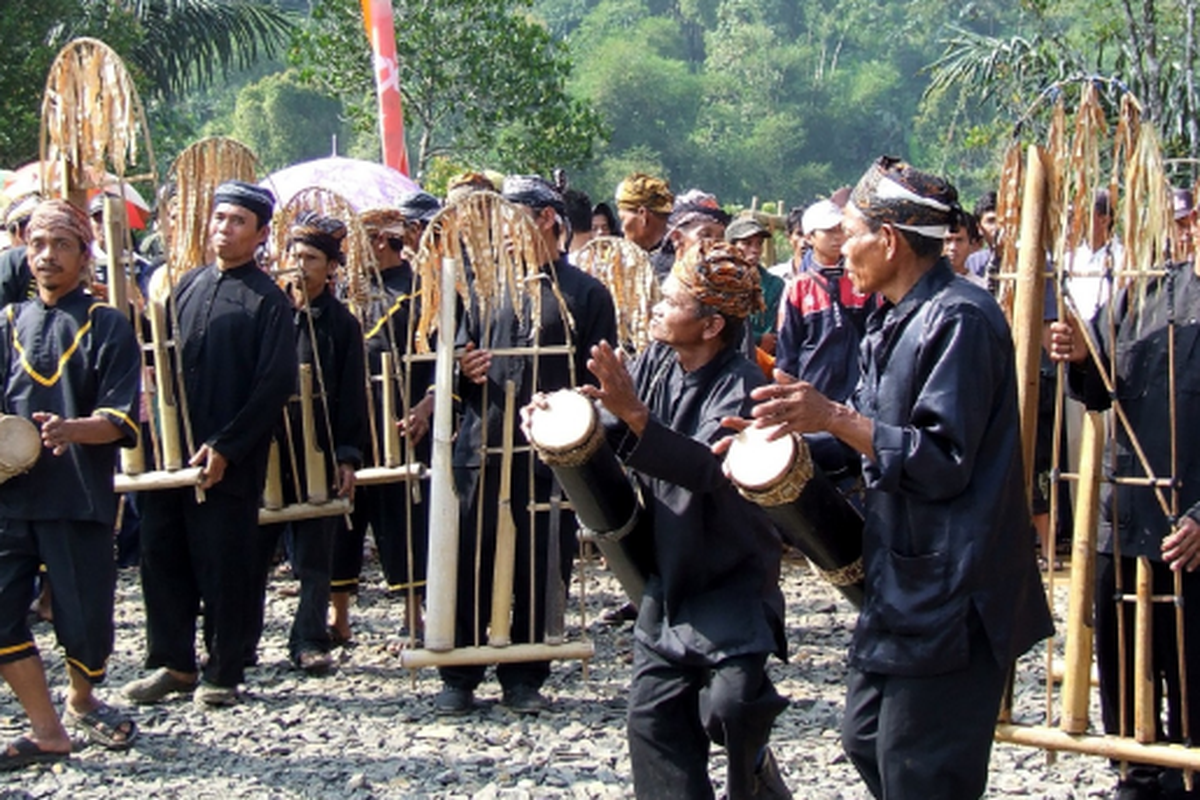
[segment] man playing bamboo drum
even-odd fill
[[[1189,418],[1195,411],[1200,383],[1200,261],[1169,265],[1167,273],[1144,286],[1126,288],[1090,325],[1106,372],[1115,350],[1115,393],[1130,427],[1117,423],[1104,463],[1114,465],[1117,478],[1146,478],[1147,468],[1134,452],[1135,437],[1154,477],[1175,479],[1178,488],[1178,520],[1167,517],[1155,487],[1102,483],[1095,602],[1096,648],[1103,722],[1107,733],[1130,735],[1134,721],[1131,690],[1122,701],[1122,669],[1128,685],[1133,683],[1133,603],[1124,603],[1126,642],[1123,655],[1118,644],[1118,572],[1123,593],[1133,592],[1137,559],[1144,556],[1151,562],[1153,595],[1174,595],[1172,570],[1183,570],[1182,583],[1187,709],[1181,708],[1178,646],[1174,605],[1156,603],[1152,612],[1152,679],[1155,684],[1156,707],[1167,696],[1166,732],[1161,729],[1163,714],[1154,713],[1158,740],[1182,742],[1185,709],[1193,731],[1200,720],[1200,576],[1194,571],[1200,564],[1200,451]],[[1051,324],[1050,357],[1069,363],[1070,390],[1090,409],[1107,409],[1112,401],[1075,320]],[[1147,765],[1131,764],[1115,795],[1122,800],[1146,800],[1160,797],[1161,769]],[[1170,400],[1172,384],[1169,330],[1174,325],[1174,386],[1179,428],[1172,430]],[[1162,488],[1162,495],[1170,508],[1171,488]]]
[[[120,312],[96,301],[85,292],[92,237],[86,214],[63,200],[43,201],[34,211],[28,227],[28,257],[36,283],[36,297],[7,307],[0,315],[0,335],[6,354],[0,362],[3,413],[29,418],[40,428],[43,451],[31,470],[0,485],[0,674],[10,685],[29,717],[33,732],[12,742],[0,756],[0,771],[36,761],[67,757],[72,745],[61,722],[78,726],[91,740],[114,749],[128,748],[137,733],[133,720],[93,696],[93,685],[103,680],[114,637],[113,613],[116,578],[113,531],[117,507],[112,478],[117,445],[132,446],[138,439],[137,410],[140,362],[133,329]],[[57,640],[65,648],[69,685],[63,722],[52,705],[42,662],[26,619],[37,571],[43,562],[54,583],[53,620]]]
[[[175,370],[182,382],[192,445],[189,464],[201,467],[202,503],[192,487],[143,492],[141,577],[147,617],[147,666],[158,671],[125,687],[134,702],[150,703],[196,688],[198,676],[194,642],[197,612],[204,603],[204,637],[208,658],[195,700],[213,707],[237,703],[251,621],[255,567],[249,544],[258,533],[258,512],[264,484],[270,436],[298,379],[290,301],[272,279],[256,265],[256,250],[267,241],[274,198],[265,188],[232,180],[216,189],[208,231],[216,262],[187,272],[176,287]],[[188,429],[181,425],[181,441],[189,442]]]
[[[360,325],[351,312],[332,295],[331,286],[337,267],[346,260],[341,246],[348,230],[340,220],[310,212],[303,212],[292,224],[287,242],[285,262],[296,308],[293,314],[295,352],[300,364],[310,366],[315,443],[304,438],[304,394],[286,408],[289,424],[279,424],[275,437],[279,445],[283,503],[314,502],[312,497],[296,495],[296,488],[309,486],[307,446],[318,447],[326,497],[355,498],[355,470],[362,465],[361,445],[367,437],[363,339]],[[289,652],[294,665],[312,675],[326,674],[332,667],[332,643],[326,619],[330,598],[334,543],[342,518],[327,516],[291,522],[291,567],[300,583],[299,599],[289,636]],[[263,526],[255,542],[258,547],[257,597],[252,609],[255,621],[246,655],[254,661],[261,633],[266,589],[273,557],[285,524]]]
[[[534,318],[532,297],[518,299],[526,305],[520,319],[508,301],[493,313],[488,331],[481,331],[476,314],[469,315],[459,340],[465,340],[466,351],[460,360],[459,388],[464,415],[454,445],[455,484],[460,503],[460,529],[456,643],[461,646],[484,641],[475,616],[485,624],[490,615],[499,500],[500,456],[480,457],[480,444],[485,431],[489,448],[502,443],[506,381],[514,381],[518,406],[526,404],[535,391],[551,391],[571,386],[572,370],[566,355],[494,355],[486,348],[562,345],[570,339],[575,348],[573,373],[576,381],[586,380],[587,349],[602,340],[616,341],[615,311],[611,295],[598,280],[569,264],[557,249],[566,207],[558,190],[540,176],[508,176],[503,183],[503,197],[526,208],[540,232],[548,260],[531,292],[540,292],[541,320]],[[530,486],[529,452],[512,454],[510,507],[517,532],[511,636],[516,644],[541,640],[547,624],[547,586],[552,571],[567,584],[576,547],[573,519],[561,510],[561,501],[548,469],[537,463]],[[505,705],[517,713],[536,713],[546,705],[540,689],[550,671],[547,660],[496,665]],[[440,714],[464,714],[472,708],[474,690],[484,676],[484,665],[439,668],[445,686],[434,702]],[[528,505],[531,500],[551,505],[550,512],[537,511],[532,529]],[[550,537],[557,537],[559,564],[548,564]],[[483,556],[479,574],[479,599],[474,594],[477,544]],[[477,525],[477,503],[482,503],[482,525]],[[479,497],[479,480],[484,480],[484,497]],[[529,574],[533,541],[533,576]],[[558,293],[552,290],[551,280],[557,280]]]
[[[961,214],[953,186],[891,158],[880,158],[856,186],[846,211],[844,252],[851,280],[860,292],[880,292],[887,302],[870,316],[862,349],[863,376],[849,406],[834,403],[803,381],[754,390],[756,424],[804,433],[827,431],[861,454],[866,488],[864,543],[865,597],[851,645],[842,744],[874,796],[956,800],[982,796],[986,786],[988,759],[1006,675],[1015,658],[1053,630],[1036,567],[1022,473],[1012,337],[1003,315],[986,290],[956,278],[941,253],[943,238]]]
[[[610,442],[640,482],[650,525],[639,525],[630,537],[650,537],[651,541],[630,543],[653,554],[634,630],[634,665],[627,719],[635,790],[639,798],[713,797],[707,766],[710,741],[725,746],[728,756],[726,788],[729,798],[788,797],[766,743],[774,720],[786,706],[765,672],[768,655],[784,656],[783,601],[778,582],[782,543],[762,509],[738,495],[709,446],[729,435],[719,421],[749,412],[749,390],[763,383],[762,372],[740,352],[747,316],[763,307],[757,271],[733,245],[708,239],[688,247],[676,261],[650,322],[654,341],[628,370],[607,342],[592,348],[589,367],[601,384],[583,390],[604,405]]]

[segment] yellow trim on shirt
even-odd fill
[[[399,295],[394,303],[383,316],[375,324],[365,336],[366,339],[371,339],[379,332],[392,315],[398,311],[403,303],[412,298],[411,294]]]
[[[60,357],[56,372],[50,377],[42,376],[27,360],[25,350],[19,340],[15,325],[13,306],[9,305],[6,310],[9,322],[14,325],[12,335],[14,347],[20,358],[21,366],[30,377],[40,384],[46,387],[52,387],[60,380],[66,364],[77,349],[82,339],[90,330],[92,323],[91,317],[94,310],[104,303],[95,303],[88,308],[88,321],[78,330],[72,343],[65,353]]]

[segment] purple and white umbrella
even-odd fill
[[[398,171],[380,163],[337,156],[333,156],[292,165],[270,175],[259,183],[274,192],[279,206],[283,205],[305,188],[318,187],[340,194],[358,211],[382,207],[395,207],[401,194],[421,189],[418,184]]]

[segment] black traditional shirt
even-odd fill
[[[23,246],[16,246],[0,252],[0,306],[31,299],[36,295],[36,287],[27,258],[27,248]]]
[[[850,662],[862,671],[909,676],[934,675],[966,668],[972,615],[981,622],[997,662],[1005,665],[1053,630],[1035,561],[1019,438],[1015,366],[1011,333],[998,306],[985,289],[957,277],[943,258],[895,305],[887,303],[870,316],[862,350],[863,375],[853,403],[873,423],[874,460],[862,460],[867,489],[864,537],[865,598],[851,646]]]
[[[502,440],[506,380],[514,380],[516,388],[517,409],[527,404],[535,391],[547,392],[596,381],[586,367],[591,347],[603,339],[611,344],[617,342],[614,304],[608,290],[598,280],[560,258],[553,265],[559,291],[568,308],[562,310],[551,286],[549,267],[543,269],[543,277],[540,283],[541,320],[533,319],[531,302],[525,297],[526,312],[520,321],[508,302],[495,310],[486,336],[479,331],[477,315],[469,316],[461,336],[483,349],[558,345],[566,343],[568,330],[565,316],[569,313],[573,325],[570,329],[570,342],[575,346],[573,360],[562,354],[540,354],[536,361],[531,355],[494,357],[487,375],[487,409],[483,407],[483,386],[464,380],[459,383],[464,405],[461,426],[455,441],[454,467],[479,466],[479,449],[485,418],[489,446],[499,446]]]
[[[328,290],[310,301],[308,308],[298,308],[293,313],[295,350],[299,364],[313,365],[312,380],[316,443],[324,455],[328,485],[333,497],[337,464],[348,464],[357,468],[363,464],[361,445],[366,439],[366,392],[362,330],[356,318]],[[290,447],[283,439],[286,429],[276,431],[280,437],[285,496],[290,502],[295,501],[290,454],[295,451],[298,461],[296,473],[301,485],[305,485],[304,463],[303,417],[298,398],[287,405],[293,442]],[[331,431],[334,439],[331,448],[329,436]],[[321,402],[322,388],[327,399]]]
[[[262,491],[270,437],[285,403],[297,384],[297,366],[290,301],[266,273],[251,262],[223,272],[213,264],[186,273],[175,290],[179,328],[175,338],[195,447],[207,443],[229,461],[224,477],[213,489],[243,497],[257,497]]]
[[[0,359],[3,381],[3,412],[31,419],[33,412],[51,412],[67,419],[102,416],[118,428],[122,436],[114,443],[102,445],[72,445],[59,457],[45,447],[33,469],[0,485],[0,516],[11,519],[92,521],[111,525],[115,521],[116,503],[113,487],[117,445],[132,446],[138,438],[137,412],[140,363],[138,346],[128,320],[116,310],[90,297],[81,286],[50,307],[37,298],[10,306],[0,313],[0,338],[6,349],[6,358]]]
[[[414,280],[411,268],[407,261],[400,265],[380,272],[380,284],[372,287],[372,295],[363,324],[366,342],[369,371],[372,376],[372,397],[377,443],[381,458],[383,449],[382,381],[374,379],[382,374],[382,357],[385,352],[401,357],[409,351],[409,329],[420,309],[414,294]],[[394,406],[398,415],[403,412],[403,393],[406,389],[409,409],[418,403],[432,386],[433,361],[421,361],[408,365],[398,364],[394,367],[402,378],[396,382]],[[418,451],[412,457],[419,459],[427,458],[431,437],[426,436],[418,446]]]
[[[1187,514],[1200,522],[1200,447],[1194,413],[1200,406],[1200,283],[1190,263],[1172,265],[1167,275],[1146,285],[1142,293],[1124,290],[1111,308],[1101,311],[1092,327],[1107,371],[1114,348],[1109,335],[1111,320],[1116,332],[1116,397],[1156,477],[1172,478],[1171,454],[1169,320],[1174,318],[1176,420],[1174,433],[1178,459],[1173,474],[1179,481],[1179,515]],[[1100,551],[1114,552],[1114,530],[1118,531],[1121,556],[1144,556],[1161,562],[1161,541],[1171,528],[1153,487],[1105,484],[1101,487]],[[1147,471],[1135,452],[1129,430],[1115,419],[1116,437],[1110,443],[1104,460],[1118,477],[1146,477]],[[1071,387],[1091,409],[1108,409],[1111,399],[1090,359],[1070,370]],[[1163,487],[1163,497],[1170,503],[1171,490]]]
[[[772,651],[784,659],[786,646],[783,628],[784,604],[778,584],[781,553],[780,539],[762,509],[741,497],[722,471],[720,460],[709,447],[731,432],[719,424],[724,417],[748,417],[752,406],[750,391],[764,382],[761,370],[742,355],[736,346],[727,347],[699,370],[684,372],[673,349],[656,341],[639,356],[630,369],[638,395],[648,405],[651,417],[640,438],[627,437],[616,447],[627,465],[638,472],[651,522],[654,557],[635,629],[638,639],[663,656],[685,663],[710,665],[732,656]],[[647,535],[646,526],[640,525],[630,536]],[[609,436],[619,434],[622,426],[617,424]]]

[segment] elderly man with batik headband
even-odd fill
[[[654,341],[628,368],[607,341],[593,348],[588,365],[600,387],[584,389],[607,411],[603,416],[619,455],[639,482],[650,522],[631,533],[633,548],[653,552],[634,630],[634,662],[628,709],[628,733],[635,792],[639,798],[712,798],[713,790],[707,769],[711,742],[725,747],[728,758],[724,791],[730,799],[791,797],[767,745],[774,719],[787,705],[766,674],[768,656],[785,657],[784,606],[778,582],[782,543],[762,509],[741,497],[723,473],[720,459],[709,449],[729,434],[720,420],[749,413],[749,392],[764,382],[762,372],[739,350],[747,317],[763,308],[757,269],[733,245],[707,239],[691,246],[678,257],[652,315],[650,331]]]
[[[419,637],[420,607],[425,574],[428,532],[428,491],[415,490],[406,482],[396,482],[357,489],[352,529],[335,538],[331,600],[333,612],[330,626],[333,642],[341,644],[351,641],[350,599],[358,590],[363,563],[363,541],[369,526],[376,544],[385,581],[390,592],[407,597],[412,588],[416,602],[404,612],[404,636]],[[401,197],[401,209],[369,209],[359,215],[374,253],[377,272],[370,273],[367,308],[361,320],[366,341],[368,374],[382,376],[384,354],[402,358],[409,345],[409,324],[419,307],[414,298],[414,274],[407,256],[417,244],[422,227],[441,207],[433,196],[420,192]],[[432,408],[432,370],[428,363],[414,363],[404,368],[394,362],[402,377],[394,382],[392,402],[396,410],[410,409],[405,419],[384,420],[383,381],[371,380],[374,441],[372,450],[384,454],[386,426],[395,424],[407,441],[404,458],[429,464],[429,431]]]
[[[674,198],[667,181],[641,173],[633,173],[618,184],[615,195],[616,206],[624,238],[628,239],[649,253],[653,263],[665,243],[668,230],[668,219],[673,210]],[[669,270],[673,257],[665,260],[665,270]]]
[[[174,367],[186,396],[187,426],[181,425],[181,440],[194,448],[188,463],[201,468],[202,503],[192,487],[142,493],[141,574],[147,621],[147,666],[157,671],[126,686],[126,696],[138,703],[155,703],[171,695],[195,691],[196,702],[213,708],[238,703],[255,599],[255,564],[246,545],[258,535],[258,514],[272,432],[297,384],[297,367],[290,300],[256,262],[257,252],[267,241],[275,197],[261,186],[230,180],[215,189],[208,231],[215,262],[189,270],[174,289]],[[195,625],[201,602],[204,608],[204,640],[208,657],[201,676],[195,653]]]
[[[304,440],[304,409],[291,402],[286,411],[290,424],[277,426],[274,436],[279,445],[283,501],[286,506],[314,498],[296,495],[296,487],[310,486],[306,448],[312,443],[320,450],[325,496],[354,500],[356,469],[362,466],[362,446],[367,438],[363,335],[357,318],[332,295],[331,287],[338,267],[346,261],[342,246],[348,230],[342,221],[307,210],[295,219],[286,242],[285,273],[292,289],[295,354],[301,365],[308,365],[312,389],[311,412],[316,442]],[[332,667],[332,643],[326,619],[329,605],[334,541],[341,524],[340,518],[328,516],[291,523],[291,569],[300,582],[299,600],[287,642],[293,665],[312,675],[326,674]],[[254,623],[247,649],[248,660],[254,660],[261,631],[266,585],[276,547],[286,525],[263,526],[255,542],[258,547],[258,593],[253,608]]]
[[[133,329],[122,314],[85,293],[93,237],[85,213],[63,200],[51,200],[36,206],[27,228],[28,256],[36,283],[36,297],[7,307],[0,315],[0,336],[6,356],[0,360],[0,412],[29,420],[39,430],[43,449],[31,469],[0,484],[0,674],[13,690],[29,717],[32,732],[13,741],[0,754],[0,770],[15,769],[32,762],[66,758],[72,746],[62,722],[77,727],[92,741],[113,749],[127,749],[138,732],[131,718],[96,698],[92,687],[103,680],[114,637],[113,614],[116,573],[113,534],[117,505],[112,482],[117,446],[133,446],[138,440],[137,410],[140,360]],[[26,619],[36,577],[42,563],[53,582],[53,622],[57,639],[65,650],[69,684],[61,723],[52,703],[41,658]]]
[[[988,759],[1007,673],[1018,656],[1053,631],[1035,562],[1022,470],[1012,338],[1006,320],[987,290],[957,278],[941,253],[944,237],[958,222],[960,213],[954,188],[941,179],[890,158],[880,158],[857,185],[846,210],[844,253],[850,278],[860,292],[879,292],[886,302],[870,316],[862,349],[863,375],[849,405],[833,402],[804,381],[754,390],[756,424],[798,432],[831,434],[861,456],[866,490],[864,540],[865,597],[850,648],[847,700],[842,735],[844,748],[874,797],[980,798],[986,790]]]
[[[453,448],[454,477],[460,504],[459,571],[455,644],[465,646],[485,641],[483,628],[490,616],[502,458],[497,454],[480,456],[484,434],[491,448],[504,440],[506,382],[514,381],[518,404],[525,404],[535,392],[562,389],[587,378],[587,350],[602,340],[614,340],[616,328],[613,299],[601,282],[570,264],[558,248],[566,206],[558,189],[539,175],[505,177],[501,196],[524,207],[541,237],[547,262],[540,267],[544,278],[525,291],[520,312],[507,300],[492,313],[488,329],[482,329],[478,313],[467,314],[458,334],[463,348],[458,386],[462,404],[462,419]],[[573,520],[562,509],[562,496],[548,469],[539,463],[531,471],[529,451],[512,454],[510,499],[516,533],[512,635],[516,644],[542,640],[546,626],[546,599],[550,571],[556,568],[564,586],[568,585],[576,545]],[[515,713],[536,714],[548,704],[540,690],[550,672],[549,661],[497,664],[496,675],[503,691],[502,703]],[[434,702],[438,713],[461,716],[473,708],[474,692],[486,673],[483,665],[439,668],[444,686]],[[494,349],[567,344],[568,338],[575,348],[574,355],[538,355],[516,355],[495,355],[482,344]],[[551,510],[536,513],[532,532],[529,514],[524,512],[531,501]],[[558,564],[550,564],[552,536],[557,543]],[[476,557],[481,552],[484,556],[476,574]]]

